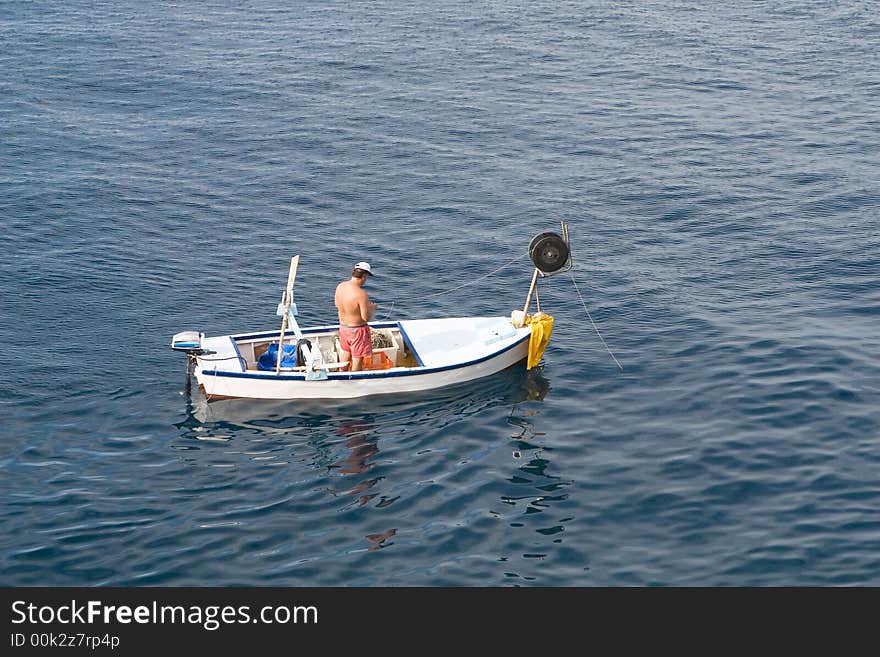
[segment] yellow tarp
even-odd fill
[[[539,363],[548,344],[552,333],[554,320],[553,317],[542,312],[538,312],[529,318],[528,323],[531,327],[531,333],[529,341],[529,348],[527,365],[527,369],[531,369]]]

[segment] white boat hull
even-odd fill
[[[205,344],[212,347],[213,356],[196,356],[195,377],[209,399],[244,398],[280,400],[295,399],[343,399],[424,391],[467,382],[495,374],[528,358],[530,327],[514,328],[507,317],[484,317],[405,321],[397,323],[370,323],[375,328],[393,326],[406,336],[408,348],[418,355],[418,366],[356,372],[329,371],[323,380],[310,380],[304,373],[285,371],[259,371],[247,368],[247,361],[239,352],[235,342],[249,339],[254,336],[224,336],[206,339]],[[305,335],[325,331],[328,327],[302,330]],[[259,337],[271,338],[271,334],[258,334]]]

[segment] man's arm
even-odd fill
[[[361,316],[365,322],[369,322],[372,318],[376,308],[377,304],[369,301],[366,293],[364,291],[359,297],[358,303],[361,315]]]

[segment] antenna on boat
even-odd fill
[[[283,355],[283,348],[285,333],[287,328],[289,311],[293,303],[293,289],[298,266],[299,255],[292,256],[286,289],[278,309],[279,314],[282,314],[282,322],[279,340],[277,361],[276,364],[276,374],[280,373],[281,364]]]

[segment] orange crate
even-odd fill
[[[363,356],[363,370],[379,370],[392,368],[394,364],[384,352],[379,351],[373,353],[369,356]]]

